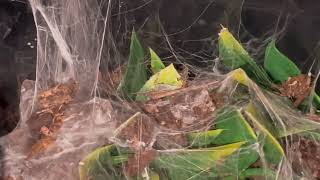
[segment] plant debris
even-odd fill
[[[209,90],[214,89],[220,86],[221,84],[221,82],[219,81],[212,81],[210,82],[202,83],[200,82],[191,86],[185,88],[173,90],[155,91],[145,93],[151,100],[155,100],[171,96],[173,96],[176,94],[183,93],[187,93],[190,91],[205,89]]]
[[[174,133],[172,134],[159,134],[156,139],[155,146],[156,149],[164,150],[169,149],[177,149],[187,147],[189,144],[188,140],[185,134],[183,133],[178,133],[174,134]]]
[[[317,122],[320,122],[320,116],[316,114],[308,114],[307,117],[307,119]]]
[[[146,148],[152,142],[153,138],[153,133],[155,126],[155,125],[151,119],[147,116],[138,112],[127,120],[125,123],[121,124],[115,132],[115,138],[130,144],[130,147],[135,151],[139,151],[142,149]]]
[[[66,107],[73,99],[78,89],[78,85],[75,81],[71,80],[64,84],[60,84],[54,87],[39,94],[38,98],[39,110],[31,116],[29,123],[30,129],[37,130],[40,135],[40,139],[36,143],[32,145],[30,152],[27,157],[27,160],[45,151],[55,140],[57,134],[63,123],[63,119],[65,118],[64,113]]]
[[[192,90],[186,92],[178,93],[166,99],[166,98],[148,102],[143,106],[146,111],[155,118],[160,125],[172,129],[177,130],[181,128],[187,127],[198,123],[210,116],[212,112],[216,109],[214,102],[211,98],[208,90],[202,89]]]
[[[113,94],[121,82],[123,72],[125,72],[126,66],[126,64],[125,64],[116,68],[116,69],[109,73],[110,72],[104,73],[100,72],[99,75],[99,82],[100,86],[99,90],[107,95],[115,95]]]
[[[312,86],[311,77],[308,75],[297,75],[299,76],[291,77],[284,83],[280,89],[281,95],[291,98],[294,102],[294,106],[297,107],[303,102],[303,100],[309,96],[311,92]]]
[[[135,176],[141,173],[155,158],[157,154],[157,151],[153,149],[147,149],[149,150],[140,151],[134,154],[133,157],[129,158],[125,168],[125,174],[129,176]]]

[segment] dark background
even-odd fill
[[[315,59],[314,73],[318,68],[317,51],[320,38],[320,1],[314,0],[270,0],[266,1],[256,0],[178,0],[114,0],[112,14],[112,32],[121,53],[125,58],[128,52],[130,32],[134,26],[143,41],[157,51],[160,56],[169,61],[177,61],[173,56],[164,35],[166,34],[179,61],[186,62],[204,68],[210,67],[217,54],[215,44],[221,24],[229,28],[245,45],[249,51],[256,59],[261,60],[263,56],[263,51],[268,39],[273,36],[277,37],[279,49],[295,62],[306,73]],[[31,10],[27,2],[23,0],[18,1],[0,0],[0,136],[9,132],[14,128],[19,117],[18,109],[20,84],[25,79],[35,79],[36,52],[36,31]]]

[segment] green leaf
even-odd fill
[[[131,38],[130,51],[129,60],[125,74],[119,87],[120,92],[126,97],[131,99],[135,99],[136,94],[141,88],[147,80],[147,70],[144,64],[144,52],[142,47],[135,32],[133,30]]]
[[[243,146],[239,151],[228,158],[222,165],[222,167],[217,169],[220,173],[228,174],[232,174],[234,176],[238,177],[239,173],[247,168],[258,160],[259,156],[258,152],[252,147],[252,144],[256,143],[258,139],[253,129],[252,128],[243,116],[240,111],[232,107],[228,107],[223,109],[219,112],[215,121],[216,123],[215,127],[219,129],[223,129],[219,136],[215,138],[214,143],[219,145],[232,143],[236,142],[247,141],[246,146]]]
[[[267,121],[256,109],[252,103],[251,103],[247,106],[246,113],[246,114],[254,124],[261,132],[258,138],[259,142],[263,147],[264,155],[267,160],[272,163],[277,164],[280,162],[285,155],[285,153],[281,145],[277,140],[273,134],[268,130],[266,126],[262,125],[267,123]]]
[[[265,179],[272,180],[276,179],[277,176],[276,175],[277,173],[269,169],[261,168],[251,168],[246,170],[241,173],[240,178],[242,180],[249,179],[247,178],[261,177]]]
[[[217,168],[217,173],[223,174],[227,174],[232,176],[237,178],[233,178],[237,180],[241,173],[249,167],[258,160],[260,156],[256,149],[256,147],[252,147],[255,145],[251,145],[247,143],[246,145],[241,147],[241,148],[238,152],[233,154],[225,160],[223,164],[221,166],[223,167]]]
[[[149,48],[151,60],[151,69],[154,74],[165,68],[165,66],[157,54],[150,48]]]
[[[283,83],[284,82],[290,77],[296,76],[300,74],[302,74],[301,73],[298,67],[287,57],[283,54],[277,49],[275,44],[275,40],[272,40],[267,47],[265,54],[264,67],[273,79],[277,82]]]
[[[225,65],[233,69],[237,69],[251,61],[253,61],[249,55],[241,45],[233,36],[228,30],[227,28],[222,28],[222,29],[219,34],[219,43],[218,41],[219,47],[219,57],[221,58]]]
[[[127,161],[130,151],[126,150],[122,150],[113,145],[110,145],[97,149],[91,153],[86,157],[85,157],[83,161],[79,163],[79,170],[80,180],[85,180],[89,179],[98,180],[102,180],[106,179],[111,180],[117,180],[123,178],[123,176],[121,168],[123,163]]]
[[[313,101],[313,105],[317,108],[315,109],[320,109],[320,99],[319,95],[317,95],[314,91],[313,96],[314,94]]]
[[[224,28],[220,31],[219,36],[219,57],[226,66],[232,69],[242,68],[246,73],[249,77],[261,86],[265,88],[270,88],[272,84],[271,80],[270,80],[268,75],[263,68],[262,68],[258,65],[256,63],[245,50],[241,45],[226,28]]]
[[[219,136],[215,138],[214,144],[222,145],[232,143],[239,142],[243,141],[254,142],[257,140],[256,134],[255,133],[251,127],[239,111],[232,107],[229,107],[222,110],[219,113],[215,121],[216,123],[215,127],[218,129],[223,129],[223,130]]]
[[[173,65],[174,64],[170,64],[170,65],[160,71],[152,76],[143,86],[140,90],[137,96],[136,100],[139,101],[144,101],[148,98],[144,96],[144,93],[153,91],[166,90],[172,90],[180,88],[183,86],[183,81],[181,77]]]
[[[247,142],[239,142],[237,143],[231,144],[223,146],[208,148],[200,149],[184,150],[173,152],[175,151],[169,151],[161,152],[157,159],[155,160],[154,165],[157,170],[161,169],[167,171],[166,177],[170,177],[168,179],[182,180],[185,179],[208,179],[209,174],[221,163],[221,161],[240,149],[241,146]]]
[[[222,129],[218,129],[216,130],[211,130],[203,132],[188,133],[187,136],[189,144],[193,147],[200,147],[207,146],[214,143],[216,138],[217,137],[218,137],[223,130]]]
[[[267,47],[265,54],[264,67],[270,75],[274,80],[274,81],[279,83],[283,83],[288,80],[289,77],[292,77],[297,76],[301,74],[301,72],[294,62],[293,62],[276,48],[275,40],[272,40]],[[314,106],[318,109],[320,109],[320,98],[316,93],[312,93]]]

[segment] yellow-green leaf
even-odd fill
[[[239,69],[234,70],[231,72],[230,73],[233,79],[244,85],[248,86],[249,84],[250,79],[248,78],[247,74],[243,70],[239,68]]]
[[[187,136],[189,144],[193,147],[196,147],[207,146],[214,143],[215,140],[217,136],[219,136],[223,129],[219,129],[215,130],[211,130],[202,132],[188,133]]]
[[[117,180],[123,178],[124,176],[121,170],[122,164],[122,163],[126,162],[129,156],[129,151],[123,151],[123,154],[116,146],[112,145],[107,145],[109,146],[102,147],[97,149],[84,158],[79,164],[79,170],[80,180],[88,180],[86,179],[101,180],[105,179],[112,180]]]
[[[285,153],[281,145],[272,133],[268,130],[266,126],[263,125],[266,121],[263,117],[256,109],[252,103],[250,103],[247,107],[245,113],[246,111],[246,114],[259,130],[262,132],[258,138],[260,143],[263,145],[264,155],[269,162],[274,163],[276,164],[280,162],[285,155]]]
[[[228,30],[227,28],[222,28],[219,34],[219,57],[221,58],[225,65],[233,69],[239,68],[240,67],[246,64],[250,61],[253,61],[247,52]]]
[[[166,174],[167,178],[172,179],[201,179],[201,177],[205,179],[209,176],[210,172],[221,164],[223,160],[239,150],[241,146],[247,142],[239,142],[231,144],[217,147],[199,149],[170,151],[161,152],[157,159],[155,160],[154,165],[157,169],[166,169],[169,174]]]
[[[159,174],[156,173],[152,171],[150,173],[150,180],[160,180]]]
[[[170,65],[160,71],[152,76],[144,85],[140,90],[138,93],[136,100],[138,101],[142,101],[146,99],[145,98],[144,93],[153,91],[166,90],[171,90],[181,88],[183,85],[183,81],[181,78],[181,77],[173,65],[174,64],[170,64]]]
[[[226,28],[222,28],[219,35],[219,57],[224,64],[228,67],[232,69],[242,68],[246,73],[249,77],[261,86],[265,88],[270,88],[272,84],[271,80],[270,80],[268,75],[263,68],[260,67],[250,56],[247,52],[241,45]]]
[[[150,48],[149,48],[151,60],[151,69],[154,74],[165,68],[165,66],[157,54]]]

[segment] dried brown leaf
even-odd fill
[[[65,84],[61,84],[47,90],[39,94],[39,101],[38,101],[40,109],[32,115],[30,121],[27,122],[29,126],[30,130],[34,131],[36,130],[42,135],[38,141],[32,146],[27,158],[28,159],[32,158],[39,154],[44,152],[51,144],[55,142],[55,138],[59,130],[63,124],[64,116],[64,111],[66,107],[73,99],[78,89],[78,84],[74,81],[70,81]]]
[[[288,97],[294,100],[294,106],[297,107],[303,102],[303,100],[309,96],[311,92],[312,86],[311,77],[307,75],[300,75],[298,76],[292,77],[287,80],[282,86],[280,89],[281,95]]]

